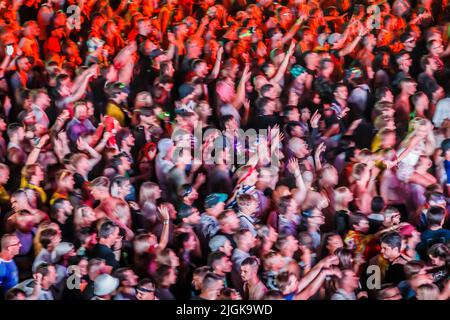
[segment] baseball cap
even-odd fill
[[[180,99],[182,99],[191,94],[194,92],[194,86],[193,86],[189,84],[184,83],[179,87],[178,91]]]
[[[51,255],[51,259],[53,263],[57,263],[63,256],[74,250],[74,246],[72,243],[66,242],[61,242],[56,246]]]
[[[442,154],[445,155],[445,154],[449,149],[450,151],[450,139],[445,139],[441,144]]]
[[[205,200],[205,208],[211,208],[221,202],[225,202],[228,198],[228,195],[223,193],[215,193],[208,195]]]
[[[116,82],[111,85],[110,90],[111,94],[120,93],[125,93],[129,94],[130,92],[129,88],[123,83],[121,82]]]
[[[209,247],[211,250],[211,252],[215,252],[219,250],[222,246],[223,247],[228,239],[224,236],[220,235],[217,235],[210,239],[209,243]]]
[[[181,219],[186,218],[192,215],[194,211],[195,207],[189,205],[183,204],[180,207],[179,212],[178,210],[177,218],[181,220]]]
[[[94,284],[94,294],[98,296],[102,296],[107,295],[112,293],[118,288],[119,284],[119,280],[107,274],[101,274],[95,279]]]
[[[307,72],[306,68],[300,65],[295,65],[291,68],[290,72],[293,78],[296,78],[302,74],[302,73]]]
[[[153,50],[152,50],[149,55],[150,58],[153,59],[154,59],[164,54],[164,51],[158,48]]]

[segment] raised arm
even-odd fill
[[[39,157],[40,151],[41,153],[41,148],[47,143],[49,139],[49,135],[46,135],[42,136],[37,144],[34,148],[30,153],[25,163],[25,165],[30,165],[36,163]]]
[[[238,87],[234,101],[232,103],[233,107],[239,110],[242,106],[245,100],[245,96],[246,82],[250,79],[251,75],[250,68],[249,64],[246,64],[241,78]]]
[[[159,251],[163,250],[167,246],[169,238],[169,225],[170,219],[169,210],[167,206],[161,205],[158,209],[159,212],[163,221],[163,227],[160,239],[157,250]]]
[[[282,79],[283,78],[290,61],[291,56],[292,57],[295,47],[295,43],[296,42],[292,41],[287,52],[283,61],[277,71],[277,72],[273,78],[268,81],[272,84],[279,84],[279,83]]]

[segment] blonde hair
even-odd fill
[[[352,171],[352,177],[356,180],[360,180],[364,171],[367,169],[367,164],[363,163],[358,163],[354,165]]]
[[[154,198],[155,194],[155,191],[159,186],[155,183],[148,181],[142,184],[140,188],[139,197],[139,202],[141,206],[146,202],[149,201],[153,202],[157,199]]]
[[[344,201],[345,195],[350,192],[351,192],[347,187],[343,186],[339,187],[334,190],[334,203],[340,205],[342,205]]]
[[[417,290],[417,299],[420,300],[439,300],[440,292],[439,288],[434,284],[422,284]]]

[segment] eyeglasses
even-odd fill
[[[21,243],[19,242],[13,244],[11,244],[7,247],[12,247],[21,245]]]

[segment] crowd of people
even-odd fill
[[[450,296],[450,226],[447,212],[450,178],[450,5],[445,0],[284,0],[276,2],[272,0],[4,0],[0,2],[0,297],[7,300],[232,300],[447,300]]]

